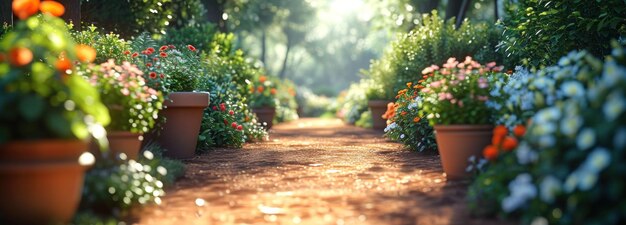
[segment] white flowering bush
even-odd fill
[[[603,62],[584,53],[576,52],[562,58],[557,66],[546,68],[534,74],[528,74],[524,79],[531,80],[534,85],[526,87],[533,93],[532,99],[525,109],[538,111],[530,117],[528,130],[516,149],[507,154],[503,154],[495,161],[491,163],[486,171],[477,178],[470,188],[469,195],[470,205],[477,213],[491,213],[498,212],[504,216],[521,216],[523,223],[538,224],[625,224],[626,218],[626,183],[622,178],[626,175],[626,57],[623,47],[615,47],[611,55]],[[509,110],[522,109],[518,103],[518,108],[509,108]],[[536,86],[545,81],[545,86]],[[510,98],[525,98],[518,95]],[[521,115],[513,113],[508,115]]]

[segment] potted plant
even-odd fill
[[[164,120],[156,134],[156,141],[165,149],[164,156],[180,159],[189,158],[194,156],[204,110],[209,104],[209,92],[195,92],[201,76],[205,73],[198,51],[193,45],[178,47],[171,45],[151,46],[150,38],[143,34],[134,42],[145,42],[149,46],[139,53],[135,52],[131,54],[132,61],[143,71],[145,79],[150,87],[163,93],[165,97],[163,113]]]
[[[147,86],[142,71],[135,66],[125,61],[120,65],[116,65],[114,60],[112,59],[98,66],[84,66],[81,72],[99,91],[102,101],[107,107],[111,113],[111,123],[106,127],[109,146],[107,153],[111,153],[116,156],[121,153],[125,154],[127,158],[136,160],[141,146],[142,134],[147,133],[155,124],[159,112],[162,108],[163,99],[161,93]]]
[[[95,50],[87,46],[74,44],[66,28],[66,24],[56,16],[63,14],[64,8],[61,4],[51,1],[40,1],[17,0],[13,2],[13,11],[22,21],[17,22],[12,30],[0,40],[0,200],[0,224],[35,224],[66,223],[71,219],[79,203],[86,166],[93,164],[93,155],[87,152],[87,139],[90,133],[96,138],[103,139],[105,132],[102,126],[108,124],[110,119],[107,108],[101,103],[98,92],[83,77],[72,75],[74,61],[90,62],[95,58]],[[35,16],[40,8],[43,13]]]
[[[458,179],[467,178],[470,174],[466,172],[469,156],[480,157],[484,147],[490,144],[493,128],[491,119],[493,114],[492,109],[487,106],[486,102],[489,98],[492,87],[491,83],[496,79],[507,78],[506,74],[500,72],[501,67],[496,67],[495,63],[490,63],[486,65],[481,65],[468,56],[463,62],[459,62],[454,58],[450,58],[441,68],[435,65],[425,68],[422,72],[426,78],[420,81],[420,94],[421,100],[418,104],[420,112],[420,117],[428,119],[430,125],[434,127],[436,140],[444,171],[449,179]]]
[[[367,105],[372,115],[372,128],[376,130],[383,130],[387,125],[387,120],[391,118],[392,113],[390,113],[390,109],[393,104],[393,102],[390,97],[388,97],[390,90],[386,90],[386,89],[383,85],[375,83],[371,83],[365,93],[368,100]]]
[[[268,80],[266,76],[262,75],[255,78],[250,87],[250,92],[252,93],[250,103],[252,110],[257,116],[259,120],[266,128],[266,129],[270,129],[273,125],[273,121],[276,114],[276,107],[278,100],[276,96],[277,90],[274,82]]]

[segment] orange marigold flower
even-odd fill
[[[19,19],[23,20],[35,14],[39,11],[40,1],[41,0],[14,0],[12,3],[12,8],[14,13]]]
[[[33,59],[33,55],[32,51],[27,48],[21,47],[14,47],[16,48],[12,48],[9,52],[9,62],[15,66],[21,67],[26,65],[30,63]]]
[[[517,137],[521,137],[525,135],[526,131],[526,127],[522,125],[517,125],[513,130],[514,135]]]
[[[257,86],[257,90],[260,94],[261,93],[264,91],[264,87],[263,86],[259,86],[258,88]]]
[[[95,49],[90,46],[81,44],[75,47],[75,49],[78,59],[82,62],[93,62],[95,59],[97,54]]]
[[[409,82],[405,84],[408,86],[406,87],[411,88],[412,84],[412,82]]]
[[[267,77],[265,76],[260,76],[259,78],[259,82],[262,83],[264,83],[267,79]]]
[[[68,59],[64,58],[59,58],[56,63],[55,66],[57,70],[63,73],[64,73],[68,70],[71,69],[72,65],[70,61]]]
[[[506,127],[502,125],[499,125],[495,127],[493,131],[494,135],[494,136],[498,136],[503,137],[507,135],[508,131],[508,129]]]
[[[414,123],[418,123],[421,119],[420,117],[415,117],[413,120]]]
[[[65,8],[61,3],[54,1],[44,1],[40,4],[39,8],[42,13],[47,13],[52,15],[58,17],[62,16],[65,12]]]
[[[488,160],[492,161],[496,159],[497,159],[499,153],[497,148],[494,146],[490,145],[486,147],[485,147],[483,151],[483,156]]]
[[[502,148],[506,151],[510,151],[516,148],[518,144],[518,140],[513,137],[507,136],[509,137],[505,137],[502,143]]]
[[[278,92],[277,91],[275,88],[272,88],[270,91],[271,94],[274,95]]]

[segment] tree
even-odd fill
[[[301,0],[292,0],[287,3],[286,8],[288,8],[288,14],[284,20],[282,30],[285,35],[286,39],[286,48],[281,69],[279,75],[280,78],[285,78],[285,72],[287,67],[290,51],[294,45],[298,45],[304,40],[309,29],[308,25],[310,18],[314,16],[315,11],[308,2]]]

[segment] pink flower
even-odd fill
[[[428,74],[433,72],[433,69],[430,67],[428,67],[422,70],[422,74]]]
[[[486,78],[482,77],[481,76],[478,80],[478,84],[479,88],[483,89],[488,87],[489,86]]]
[[[458,80],[465,80],[466,76],[466,73],[462,72],[460,73],[456,76]]]
[[[496,66],[496,62],[490,62],[486,64],[486,66],[489,70],[490,69]]]
[[[229,113],[231,116],[234,115],[234,111],[230,110]]]
[[[459,103],[458,104],[461,109],[464,105],[462,100],[461,100],[457,102]]]
[[[235,122],[232,122],[231,127],[235,128],[235,130],[238,126],[239,125]]]
[[[472,62],[472,58],[470,56],[466,56],[464,63],[466,64],[470,64]]]
[[[459,63],[458,65],[457,63],[457,68],[461,69],[465,67],[465,63]]]
[[[430,87],[435,88],[437,88],[441,86],[441,82],[443,81],[437,81],[430,83]]]
[[[489,99],[488,96],[479,96],[476,98],[480,101],[484,101],[483,102],[488,100]]]
[[[126,96],[127,96],[131,93],[130,92],[127,88],[123,88],[122,90],[121,88],[121,93]]]
[[[238,125],[237,128],[237,130],[241,131],[243,128],[243,126],[242,125]]]

